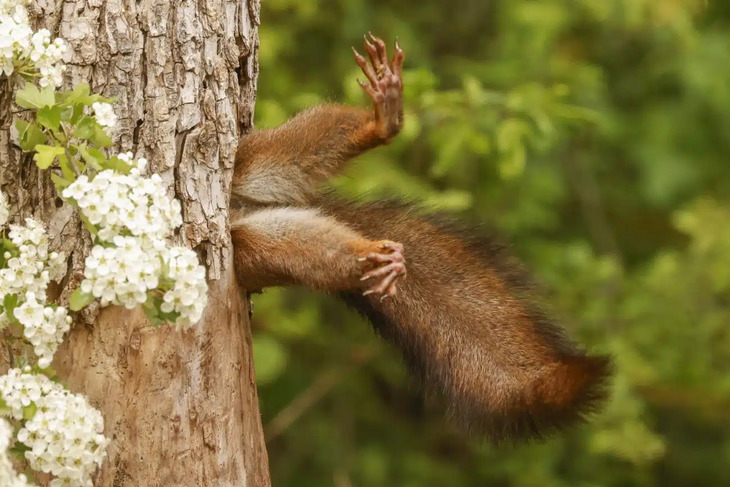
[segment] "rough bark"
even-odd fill
[[[70,390],[84,393],[104,413],[106,435],[112,439],[106,462],[94,481],[97,486],[269,486],[270,482],[254,378],[248,317],[233,272],[228,224],[228,195],[238,133],[250,128],[256,88],[259,10],[259,0],[36,0],[29,7],[39,26],[46,27],[69,42],[67,87],[84,80],[90,83],[94,91],[116,98],[115,108],[120,118],[116,148],[149,158],[151,170],[160,174],[183,204],[184,224],[178,239],[198,252],[207,267],[210,287],[208,307],[202,321],[189,331],[177,332],[168,327],[153,330],[142,313],[115,307],[91,311],[80,317],[53,363]],[[83,258],[91,245],[72,209],[59,201],[46,174],[42,174],[12,145],[11,124],[20,114],[9,112],[7,87],[0,87],[0,182],[11,202],[14,221],[31,215],[48,222],[53,247],[70,253],[69,270],[61,299],[80,282]]]

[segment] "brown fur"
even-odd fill
[[[300,284],[314,289],[335,292],[345,289],[362,291],[369,287],[371,283],[361,281],[362,274],[376,267],[367,257],[381,254],[382,240],[369,240],[346,225],[314,208],[278,207],[268,207],[245,213],[241,213],[234,219],[231,233],[235,248],[236,270],[247,290],[256,290],[272,286]]]
[[[257,203],[270,204],[304,204],[316,195],[316,185],[324,182],[350,158],[382,143],[376,135],[371,113],[363,109],[333,105],[324,105],[306,110],[276,129],[261,131],[243,138],[237,150],[237,167],[233,181],[235,196]],[[287,167],[286,175],[280,175],[279,168],[283,165]]]
[[[606,395],[606,381],[610,368],[608,357],[591,357],[575,347],[560,328],[545,315],[535,303],[529,281],[517,263],[498,245],[488,238],[462,237],[468,231],[447,220],[422,215],[412,206],[395,202],[370,203],[358,205],[326,197],[321,203],[325,210],[367,237],[383,234],[402,243],[406,249],[408,278],[399,285],[397,298],[390,300],[367,299],[354,292],[341,292],[345,300],[369,319],[380,334],[400,348],[411,371],[419,380],[427,394],[444,402],[450,415],[464,426],[496,440],[537,437],[574,422],[595,408]]]
[[[356,59],[371,83],[363,88],[373,100],[374,111],[334,105],[311,108],[278,128],[245,136],[239,146],[233,185],[234,202],[238,208],[232,230],[238,277],[248,291],[275,285],[300,284],[338,294],[368,318],[382,336],[400,348],[411,371],[418,377],[427,394],[445,403],[448,413],[462,424],[494,440],[532,438],[576,422],[593,409],[606,395],[605,383],[611,368],[607,357],[587,355],[568,340],[562,330],[547,317],[537,305],[525,273],[493,240],[456,224],[449,218],[424,215],[412,205],[390,202],[356,204],[318,195],[317,185],[339,170],[349,158],[390,140],[400,129],[402,118],[400,67],[404,58],[400,49],[388,64],[383,42],[374,37],[366,46],[373,67],[357,54]],[[405,280],[401,252],[381,244],[383,237],[403,244],[408,276]],[[360,277],[375,270],[378,276],[363,282]],[[362,296],[363,289],[375,290],[374,295]]]

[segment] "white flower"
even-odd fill
[[[42,379],[49,380],[43,376],[38,376],[29,374],[25,374],[19,369],[11,369],[6,375],[0,377],[0,395],[5,401],[7,406],[11,411],[11,415],[14,419],[18,420],[22,419],[23,413],[23,409],[39,399],[43,393],[50,391],[50,381],[46,382]]]
[[[26,301],[16,309],[15,314],[16,317],[24,327],[33,328],[40,325],[44,318],[44,309],[43,305],[39,304],[36,299],[34,293],[28,292],[26,295]]]
[[[114,304],[119,304],[131,309],[147,301],[147,292],[157,287],[162,269],[162,260],[148,239],[129,237],[115,236],[114,241],[115,247],[109,247],[95,246],[86,261],[85,280],[81,282],[82,291],[89,292],[101,300],[101,305]]]
[[[49,86],[60,86],[63,80],[62,76],[65,71],[66,67],[60,60],[67,49],[65,42],[62,39],[58,38],[51,42],[51,34],[47,29],[42,29],[33,34],[31,41],[31,49],[27,56],[40,73],[39,83],[42,87]]]
[[[0,15],[7,15],[12,16],[21,15],[24,22],[28,22],[27,13],[25,6],[28,0],[0,0]]]
[[[0,74],[10,75],[14,70],[14,64],[16,60],[22,64],[26,63],[40,75],[39,83],[42,87],[49,86],[60,86],[66,68],[61,59],[67,48],[65,42],[58,38],[52,41],[49,30],[42,29],[34,34],[30,26],[25,2],[16,0],[1,0],[0,5]]]
[[[58,281],[66,274],[66,260],[64,255],[56,252],[48,253],[48,239],[45,231],[39,223],[32,219],[26,219],[25,226],[11,225],[8,237],[17,250],[15,256],[10,252],[6,252],[6,267],[0,270],[0,300],[4,300],[6,295],[14,295],[17,299],[14,315],[23,327],[23,335],[32,344],[40,366],[44,368],[49,365],[65,333],[69,330],[71,320],[65,308],[45,305],[47,287],[51,279]],[[8,322],[8,317],[4,312],[0,317],[0,328],[4,328]]]
[[[207,302],[207,292],[208,288],[205,278],[205,268],[198,263],[197,253],[184,247],[169,247],[161,240],[116,236],[113,241],[114,247],[95,246],[87,258],[81,290],[100,299],[102,305],[115,304],[131,309],[147,301],[149,292],[159,288],[161,282],[165,283],[162,308],[163,313],[171,313],[169,320],[174,322],[178,328],[191,326],[199,321]]]
[[[24,327],[24,335],[34,348],[35,354],[39,357],[38,364],[41,368],[46,368],[51,364],[53,357],[65,334],[69,331],[72,320],[68,315],[66,308],[45,306],[37,302],[33,293],[26,293],[26,300],[14,313]]]
[[[13,431],[10,425],[4,419],[0,418],[0,485],[3,487],[28,487],[30,486],[24,474],[18,474],[14,471],[12,463],[6,452],[13,443]]]
[[[101,126],[112,129],[116,124],[117,118],[114,112],[111,104],[107,103],[93,102],[92,107],[97,121]]]
[[[171,289],[166,292],[163,297],[162,311],[167,313],[174,312],[180,314],[175,323],[178,328],[190,327],[199,321],[207,303],[207,292],[208,288],[205,278],[205,268],[198,263],[197,253],[185,247],[171,247],[161,254],[168,270],[164,278],[174,283]]]
[[[66,257],[62,254],[48,252],[48,238],[44,229],[37,221],[27,218],[24,226],[16,225],[10,225],[8,237],[18,250],[17,255],[8,254],[5,268],[0,269],[0,301],[8,294],[24,296],[29,292],[34,294],[37,299],[41,301],[45,300],[47,286],[51,279],[59,280],[66,274]]]
[[[28,23],[27,13],[23,5],[9,5],[10,2],[4,2],[0,9],[0,68],[3,74],[9,75],[14,71],[13,63],[15,59],[25,57],[29,48],[32,31]]]
[[[7,403],[15,420],[22,420],[22,408],[32,402],[37,408],[32,418],[23,422],[22,427],[18,432],[17,439],[30,449],[25,452],[25,458],[34,470],[50,473],[56,477],[55,485],[91,485],[91,475],[103,461],[109,440],[103,436],[103,419],[99,411],[90,406],[83,396],[71,393],[42,375],[28,373],[19,369],[12,369],[4,376],[0,377],[0,395]]]
[[[97,228],[96,238],[101,241],[87,258],[81,290],[99,299],[102,306],[110,304],[122,305],[130,309],[146,302],[151,291],[162,291],[163,303],[161,309],[168,321],[174,321],[177,327],[189,327],[200,320],[207,301],[207,286],[204,267],[200,266],[196,254],[185,247],[169,247],[165,241],[182,222],[181,203],[167,195],[167,190],[159,175],[143,176],[148,161],[141,158],[135,161],[129,151],[116,156],[133,168],[128,175],[105,170],[94,175],[91,179],[83,175],[62,191],[62,197],[73,201],[87,220]],[[94,107],[97,117],[102,116],[107,109],[100,104]]]
[[[176,228],[182,224],[181,207],[178,201],[168,197],[165,185],[157,175],[148,178],[141,175],[141,170],[146,164],[146,160],[132,161],[131,152],[117,157],[133,165],[133,171],[128,175],[120,174],[110,170],[101,171],[90,180],[85,176],[81,176],[62,192],[63,197],[74,201],[86,218],[99,229],[98,237],[105,242],[111,242],[115,236],[129,235],[160,239],[164,239]]]

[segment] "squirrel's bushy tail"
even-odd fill
[[[375,298],[347,292],[343,298],[372,322],[377,332],[400,348],[411,371],[419,380],[427,395],[442,401],[453,418],[468,429],[481,433],[494,441],[539,437],[580,420],[606,397],[610,363],[606,356],[588,356],[565,337],[564,332],[543,313],[532,297],[528,280],[519,266],[494,242],[454,226],[450,221],[423,215],[409,205],[391,202],[355,204],[328,198],[320,202],[323,209],[372,240],[387,239],[404,244],[408,277],[398,284],[398,295],[382,302]]]

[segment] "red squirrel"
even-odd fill
[[[494,441],[538,438],[581,420],[606,398],[610,364],[609,357],[588,355],[569,340],[561,328],[542,312],[531,294],[529,281],[519,266],[500,246],[447,218],[428,215],[410,204],[394,202],[354,203],[318,192],[318,186],[343,168],[346,162],[363,152],[392,141],[403,125],[402,94],[402,67],[405,55],[396,42],[394,56],[389,60],[383,40],[372,36],[363,43],[369,62],[353,48],[355,60],[368,80],[359,84],[373,102],[372,110],[340,105],[322,105],[303,111],[276,129],[256,131],[242,138],[237,150],[232,189],[234,212],[231,225],[237,275],[242,286],[249,291],[271,286],[300,285],[337,294],[370,320],[378,333],[401,350],[408,368],[419,380],[426,395],[442,402],[449,416],[468,429]]]

